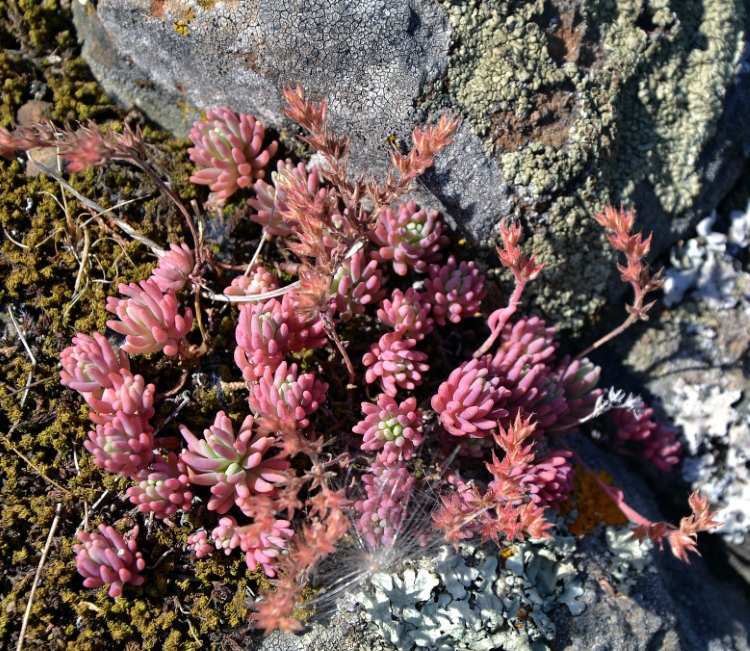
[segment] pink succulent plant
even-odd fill
[[[142,585],[145,579],[140,573],[145,569],[146,564],[135,540],[138,534],[138,526],[134,527],[127,542],[123,538],[113,527],[99,524],[99,533],[78,532],[78,536],[82,544],[72,545],[76,555],[76,566],[80,575],[84,577],[83,585],[87,588],[94,588],[109,585],[109,596],[115,598],[121,596],[124,584],[129,583],[136,586]]]
[[[558,511],[561,503],[566,500],[573,488],[572,484],[573,470],[569,460],[572,456],[572,452],[565,450],[552,450],[535,460],[528,466],[520,483],[526,487],[528,496],[532,501],[541,506],[549,506]]]
[[[80,393],[90,394],[100,399],[104,390],[115,388],[115,384],[119,382],[121,377],[120,373],[122,369],[129,371],[130,367],[129,358],[125,352],[115,353],[107,339],[101,333],[94,333],[92,337],[85,334],[79,333],[72,340],[73,345],[64,349],[61,355],[61,364],[64,368],[60,373],[61,383]]]
[[[89,440],[84,441],[84,446],[93,457],[96,465],[110,472],[127,477],[131,477],[148,466],[153,458],[153,429],[142,416],[125,414],[122,410],[114,415],[89,414],[96,425],[95,431],[88,431]]]
[[[427,272],[429,263],[438,262],[442,256],[440,250],[448,244],[448,237],[441,235],[443,227],[438,217],[438,211],[427,212],[416,205],[414,201],[399,204],[397,215],[389,208],[380,214],[376,229],[370,233],[370,238],[379,248],[371,256],[380,263],[392,261],[395,272],[399,275],[405,275],[410,267],[421,274]]]
[[[83,393],[82,396],[97,413],[111,415],[122,412],[130,416],[139,415],[146,421],[154,415],[153,402],[155,388],[153,384],[146,385],[143,377],[139,375],[133,375],[125,369],[121,369],[119,379],[115,382],[115,375],[111,376],[115,387],[104,389],[100,398],[95,398],[95,394]]]
[[[428,358],[426,354],[413,349],[417,342],[413,339],[405,339],[401,333],[387,333],[381,337],[378,343],[371,345],[370,351],[363,356],[363,364],[367,367],[366,374],[366,383],[373,383],[379,378],[383,389],[389,396],[395,396],[399,387],[404,389],[411,390],[422,383],[422,374],[428,370],[429,366],[425,363]]]
[[[449,433],[456,436],[469,436],[473,438],[485,438],[491,430],[497,427],[498,420],[506,418],[509,412],[503,408],[504,400],[511,393],[499,385],[499,379],[490,375],[489,364],[491,356],[487,355],[481,358],[464,362],[450,374],[447,380],[441,384],[436,395],[432,397],[431,406],[439,414],[441,422]]]
[[[438,325],[445,325],[447,321],[455,324],[466,318],[472,317],[478,312],[481,301],[486,295],[484,288],[484,277],[471,261],[457,264],[454,256],[450,256],[446,264],[442,266],[431,264],[429,270],[429,278],[424,280],[425,287],[424,298],[431,304],[433,318]]]
[[[328,338],[325,332],[324,325],[319,315],[311,319],[298,309],[297,297],[295,292],[290,292],[282,297],[282,311],[290,316],[287,321],[290,331],[290,339],[288,345],[288,352],[299,352],[306,349],[315,349],[324,346],[328,343]]]
[[[236,520],[230,515],[221,519],[212,533],[217,551],[223,549],[228,556],[234,548],[240,547],[246,554],[246,562],[249,569],[254,572],[260,564],[267,577],[275,577],[275,561],[281,550],[285,549],[287,542],[294,534],[289,521],[272,519],[268,521],[255,522],[249,525],[239,526]],[[270,530],[266,529],[270,523]]]
[[[256,265],[252,271],[247,275],[242,275],[233,279],[230,286],[223,290],[224,295],[239,296],[248,296],[262,294],[279,288],[278,276],[269,272],[261,265]]]
[[[376,312],[382,323],[409,338],[420,341],[433,330],[433,319],[429,317],[431,307],[420,293],[410,287],[405,293],[398,289],[394,289],[390,300],[386,298],[381,303],[381,308]]]
[[[170,250],[160,260],[152,272],[152,278],[162,292],[166,293],[170,290],[176,292],[182,289],[188,281],[195,264],[194,253],[187,244],[183,242],[179,245],[170,243]]]
[[[184,317],[178,313],[178,304],[173,291],[163,292],[154,280],[149,279],[139,283],[119,284],[119,292],[129,298],[123,299],[108,296],[106,309],[117,316],[119,320],[109,320],[106,325],[119,334],[126,335],[126,342],[122,348],[125,352],[138,354],[162,352],[169,356],[177,355],[185,337],[192,327],[193,315],[191,309],[186,307]]]
[[[422,432],[423,420],[422,412],[416,408],[416,398],[409,398],[399,404],[388,394],[379,394],[376,404],[364,401],[361,408],[366,418],[353,427],[354,432],[363,436],[362,450],[382,450],[379,460],[387,465],[391,465],[401,458],[407,461],[411,459],[415,447],[421,444],[423,436]]]
[[[272,185],[260,179],[254,183],[256,194],[255,198],[248,199],[247,203],[257,210],[257,214],[249,215],[251,220],[264,226],[269,226],[268,233],[275,236],[288,237],[292,232],[292,226],[284,220],[284,214],[287,210],[286,196],[283,190],[278,188],[278,176],[285,172],[292,174],[298,180],[307,186],[310,195],[326,196],[326,190],[320,187],[320,176],[317,168],[313,165],[309,173],[304,164],[300,162],[295,166],[289,158],[284,161],[278,160],[277,165],[277,171],[272,173]]]
[[[554,353],[558,345],[554,340],[556,329],[552,327],[546,329],[545,322],[537,317],[523,317],[514,323],[506,323],[501,332],[499,350],[506,352],[513,349],[513,354],[531,356],[526,363],[530,364],[549,363],[554,359]]]
[[[254,420],[252,416],[246,417],[236,437],[230,420],[222,410],[217,414],[214,424],[204,431],[204,438],[199,440],[183,425],[179,428],[188,445],[188,450],[182,452],[181,459],[188,466],[191,483],[211,487],[212,496],[207,507],[223,515],[235,504],[250,517],[253,512],[253,495],[273,493],[276,484],[285,480],[284,471],[290,466],[289,462],[276,457],[263,458],[275,443],[275,439],[252,431]]]
[[[342,320],[347,321],[351,319],[353,315],[364,313],[366,305],[377,303],[384,295],[385,291],[380,289],[381,285],[382,273],[378,268],[376,260],[371,260],[368,264],[364,249],[361,249],[344,261],[337,269],[331,284],[332,303]]]
[[[370,547],[392,547],[400,533],[404,532],[404,525],[409,509],[409,497],[416,483],[415,479],[409,472],[404,462],[400,461],[388,466],[380,461],[375,461],[368,472],[362,478],[368,498],[356,502],[355,507],[362,515],[356,524],[357,529],[362,532]]]
[[[214,546],[209,542],[207,532],[204,530],[200,530],[189,535],[187,539],[187,549],[193,552],[198,559],[202,558],[211,554],[214,550]]]
[[[637,414],[627,409],[613,409],[608,412],[609,419],[616,429],[616,437],[623,442],[633,442],[639,450],[638,455],[648,460],[658,469],[664,472],[669,472],[679,461],[682,446],[677,439],[677,435],[675,431],[656,422],[653,418],[654,409],[648,408]],[[628,453],[629,449],[623,445],[616,443],[614,447],[621,452]]]
[[[591,415],[595,407],[597,399],[602,395],[602,390],[596,388],[599,378],[601,369],[590,362],[587,358],[571,361],[569,357],[565,357],[553,374],[554,379],[563,387],[566,401],[569,411],[557,421],[556,427],[565,427],[574,426],[583,419]]]
[[[268,367],[258,382],[253,385],[249,401],[250,407],[258,414],[279,422],[286,422],[291,418],[295,419],[299,429],[306,428],[309,424],[308,416],[318,409],[319,405],[325,400],[329,384],[318,381],[312,372],[299,375],[296,363],[289,366],[282,361],[273,374]]]
[[[172,515],[179,509],[186,512],[191,508],[193,495],[188,486],[187,468],[174,452],[170,452],[166,458],[160,455],[155,458],[150,468],[144,469],[134,474],[132,479],[139,483],[127,490],[131,503],[137,506],[138,510],[143,513],[153,513],[157,519],[163,519]]]
[[[248,114],[237,114],[225,107],[207,111],[205,122],[195,121],[189,136],[195,146],[188,149],[191,160],[200,168],[191,176],[190,181],[196,184],[208,185],[217,200],[222,203],[231,197],[238,189],[249,187],[255,179],[263,178],[265,174],[264,169],[279,146],[275,140],[263,150],[265,131],[261,123]]]
[[[263,377],[267,368],[274,373],[285,357],[291,338],[289,322],[292,318],[291,313],[283,308],[284,304],[274,299],[265,302],[247,303],[241,309],[235,333],[237,344],[234,355],[235,362],[242,372],[245,380],[249,382],[256,381]]]

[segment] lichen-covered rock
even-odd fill
[[[341,0],[250,0],[238,3],[215,0],[103,0],[95,7],[87,1],[72,3],[87,59],[109,95],[136,105],[177,134],[185,135],[200,111],[221,105],[259,117],[267,127],[287,128],[280,110],[282,85],[299,82],[314,96],[328,100],[332,126],[353,135],[354,169],[382,172],[387,163],[387,142],[392,135],[406,144],[413,124],[449,107],[465,119],[454,144],[424,178],[424,188],[415,197],[426,210],[440,209],[477,244],[493,239],[492,225],[521,211],[536,231],[532,245],[547,265],[538,290],[540,307],[561,326],[577,327],[604,302],[612,257],[588,217],[605,203],[635,202],[646,230],[655,230],[654,252],[660,251],[719,201],[738,174],[750,137],[750,67],[738,64],[743,48],[744,9],[741,0],[696,0],[584,2],[565,0],[507,3],[477,0],[370,0],[352,4]]]

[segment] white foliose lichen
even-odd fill
[[[424,649],[432,651],[488,651],[494,647],[513,651],[542,651],[547,648],[546,641],[555,639],[555,627],[547,613],[564,603],[574,616],[582,613],[586,606],[576,599],[584,593],[571,557],[576,545],[575,538],[560,536],[550,540],[515,543],[498,556],[483,548],[467,545],[457,554],[452,547],[444,546],[434,558],[420,562],[402,572],[401,576],[382,574],[373,576],[368,587],[352,597],[363,607],[363,616],[378,627],[384,642],[401,651]]]
[[[725,523],[716,530],[735,542],[740,542],[750,529],[750,413],[741,408],[742,391],[731,384],[721,368],[706,370],[699,385],[679,378],[671,384],[670,399],[665,401],[665,408],[674,423],[682,428],[686,444],[686,455],[682,465],[683,477],[693,488],[708,496],[711,506],[718,511],[717,519]],[[741,311],[750,317],[750,274],[742,268],[739,253],[750,245],[750,202],[745,211],[732,211],[728,233],[712,232],[717,217],[715,213],[701,221],[697,228],[698,235],[673,251],[672,260],[673,268],[666,271],[665,302],[669,307],[687,298],[702,302],[716,314],[716,322],[721,325],[728,310]],[[723,348],[715,330],[702,324],[691,326],[707,348]],[[711,356],[723,364],[732,364],[731,350],[710,350]]]
[[[633,535],[630,527],[610,526],[605,530],[605,539],[611,555],[609,567],[609,572],[617,589],[621,592],[628,594],[635,583],[636,579],[646,570],[652,572],[656,571],[653,565],[653,543],[647,539],[641,543]]]

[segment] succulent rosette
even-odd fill
[[[402,334],[406,337],[420,341],[433,330],[433,319],[429,317],[431,306],[425,300],[424,296],[410,287],[405,293],[398,289],[394,290],[390,299],[383,299],[380,308],[377,312],[377,316],[383,324]]]
[[[256,265],[249,274],[236,277],[232,280],[231,285],[223,290],[224,295],[237,296],[249,296],[263,294],[279,288],[278,276],[269,272],[261,265]]]
[[[404,525],[408,512],[410,495],[416,484],[416,480],[409,472],[404,461],[388,465],[376,460],[372,465],[370,471],[362,477],[367,497],[355,503],[355,507],[362,515],[356,524],[357,529],[363,533],[368,544],[372,547],[392,547],[399,534],[404,532]]]
[[[96,429],[88,433],[89,440],[84,441],[84,447],[94,458],[94,464],[108,471],[127,477],[131,477],[148,466],[153,458],[153,430],[144,417],[137,415],[130,415],[118,411],[115,415],[90,414],[90,418],[96,423]]]
[[[264,169],[278,148],[278,144],[275,140],[264,149],[263,144],[265,133],[263,125],[252,116],[245,114],[237,114],[225,107],[207,111],[205,121],[195,121],[189,136],[195,146],[187,149],[191,159],[199,168],[190,178],[191,183],[208,185],[217,200],[222,204],[239,189],[249,187],[255,179],[263,178],[265,174]]]
[[[198,439],[183,425],[179,428],[189,448],[181,453],[181,460],[188,466],[190,483],[211,487],[212,496],[209,501],[208,508],[224,515],[235,503],[248,517],[252,515],[253,494],[271,494],[277,484],[285,480],[284,472],[290,465],[288,461],[266,455],[275,443],[275,439],[252,431],[254,420],[252,416],[247,416],[235,437],[231,420],[222,411],[217,414],[214,424],[204,431],[204,439]]]
[[[392,464],[401,458],[407,461],[412,458],[414,447],[421,444],[423,436],[422,432],[423,420],[422,412],[416,408],[416,398],[408,398],[399,404],[388,394],[379,394],[376,404],[363,401],[362,408],[365,419],[361,421],[353,428],[354,432],[363,436],[362,450],[382,450],[379,458],[383,463]]]
[[[191,508],[193,495],[188,486],[187,468],[174,452],[170,452],[167,457],[159,456],[155,457],[151,467],[140,471],[133,475],[133,480],[138,482],[136,486],[130,487],[127,491],[131,503],[137,506],[138,510],[144,513],[153,513],[157,519],[163,519],[176,513],[178,509],[186,511]]]
[[[405,339],[401,333],[389,333],[382,336],[377,344],[371,345],[370,351],[363,356],[363,364],[367,367],[366,374],[366,383],[372,383],[379,379],[383,389],[389,396],[395,396],[399,387],[404,389],[411,390],[422,383],[422,374],[428,370],[429,366],[425,363],[428,358],[426,354],[420,351],[414,350],[417,342],[413,339]]]
[[[182,289],[188,281],[195,264],[193,252],[187,244],[183,242],[179,245],[170,243],[170,250],[160,260],[152,272],[152,278],[162,292],[166,293],[170,290],[176,292]]]
[[[64,349],[61,355],[61,364],[63,369],[60,373],[60,383],[82,394],[90,394],[96,398],[101,398],[104,389],[112,389],[120,382],[120,370],[130,371],[129,358],[125,352],[115,353],[106,337],[99,333],[94,333],[92,337],[79,332],[72,340],[73,345]]]
[[[120,284],[119,291],[126,299],[108,297],[106,309],[117,316],[119,320],[109,320],[106,325],[116,332],[126,336],[126,342],[122,349],[129,353],[154,353],[162,351],[169,356],[175,356],[192,326],[193,312],[186,307],[184,317],[178,313],[179,306],[172,289],[164,293],[152,278],[138,284],[132,283],[130,285]]]
[[[288,366],[286,362],[282,362],[273,374],[268,367],[258,382],[253,385],[249,399],[250,406],[256,414],[268,417],[277,422],[287,422],[289,418],[295,419],[298,428],[302,429],[310,425],[307,417],[314,412],[325,399],[329,384],[316,380],[314,372],[299,374],[296,363]]]
[[[424,280],[425,290],[424,295],[426,300],[432,307],[432,316],[438,325],[445,325],[447,321],[458,323],[464,318],[472,317],[478,312],[481,301],[486,295],[484,288],[484,275],[479,272],[472,261],[457,263],[454,256],[450,256],[446,264],[442,266],[436,265],[429,265],[429,277]]]
[[[370,233],[370,239],[379,248],[370,255],[380,263],[391,261],[395,272],[399,275],[405,275],[410,267],[419,273],[426,273],[429,264],[440,260],[442,256],[440,250],[448,244],[448,238],[441,234],[443,227],[438,217],[438,211],[427,212],[416,205],[414,201],[399,204],[396,215],[389,207],[380,214],[376,229]]]
[[[364,249],[361,249],[348,258],[338,267],[331,284],[332,304],[342,320],[347,321],[351,319],[354,314],[363,314],[367,305],[377,303],[385,293],[381,288],[382,272],[378,269],[376,260],[367,261]]]
[[[135,540],[138,534],[138,526],[134,528],[130,535],[131,540],[126,541],[113,527],[100,524],[98,533],[77,532],[81,543],[73,545],[76,556],[76,565],[78,572],[85,578],[83,583],[86,588],[94,588],[109,585],[109,596],[115,598],[121,596],[125,584],[129,583],[135,586],[142,585],[145,579],[140,573],[147,567],[145,561],[138,550]]]
[[[274,373],[286,354],[286,349],[292,339],[289,324],[291,313],[283,308],[283,304],[273,298],[265,302],[249,303],[242,307],[235,333],[237,344],[234,355],[235,362],[242,372],[245,380],[249,382],[260,380],[267,368]]]
[[[498,378],[490,375],[489,365],[490,355],[462,363],[459,367],[453,370],[446,381],[441,384],[436,395],[432,397],[431,406],[439,414],[441,422],[449,433],[456,436],[469,436],[473,438],[484,438],[492,429],[497,427],[498,420],[506,418],[509,412],[504,408],[504,400],[511,393],[500,385]]]

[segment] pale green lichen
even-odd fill
[[[427,91],[421,108],[426,112],[446,105],[458,111],[497,159],[504,178],[515,186],[520,205],[547,215],[536,228],[533,250],[547,263],[539,305],[560,327],[578,329],[603,303],[604,279],[611,273],[611,254],[588,218],[606,203],[627,203],[639,183],[647,180],[665,212],[677,214],[690,207],[701,188],[697,168],[698,157],[714,133],[743,43],[744,8],[740,0],[609,0],[504,2],[481,0],[440,0],[455,36],[447,78]]]

